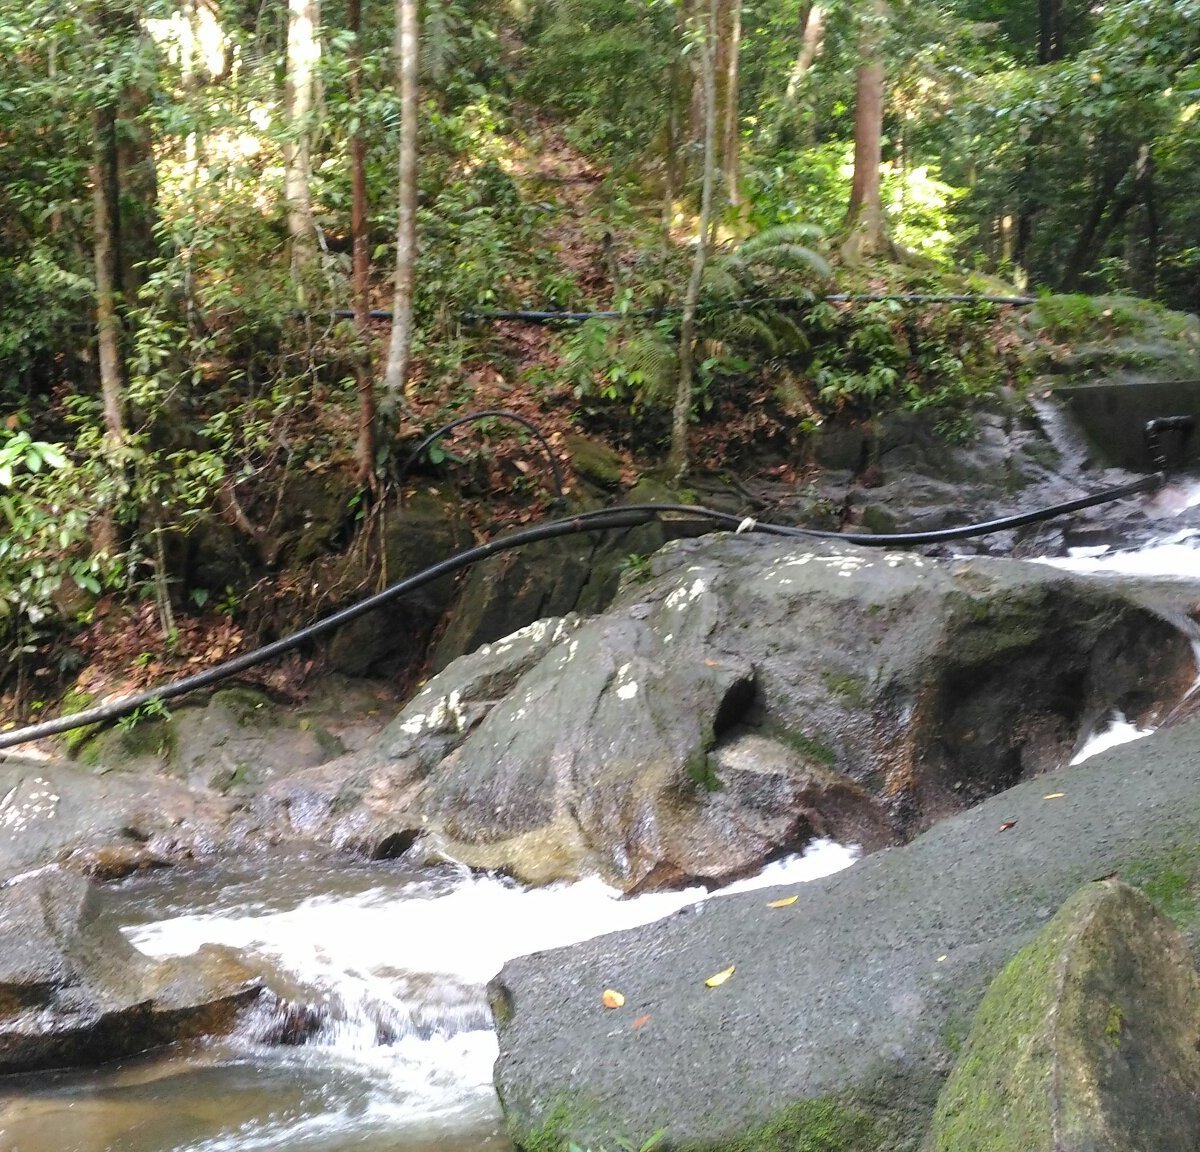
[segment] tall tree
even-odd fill
[[[727,201],[736,208],[740,203],[739,175],[740,171],[740,65],[742,30],[742,5],[740,0],[724,0],[722,17],[717,42],[717,53],[723,55],[718,72],[718,97],[720,124],[720,156],[722,177]]]
[[[802,83],[815,62],[823,47],[825,20],[825,5],[814,0],[805,9],[801,32],[801,45],[789,76],[785,97],[788,104],[795,101]]]
[[[848,237],[843,249],[844,256],[851,261],[872,256],[880,252],[886,244],[886,231],[881,199],[882,136],[885,94],[884,35],[887,23],[886,0],[871,0],[870,11],[863,16],[859,34],[859,63],[857,71],[854,135],[854,169],[847,217]]]
[[[413,299],[416,252],[417,165],[419,38],[417,0],[396,0],[394,51],[401,105],[401,133],[398,172],[398,214],[394,304],[388,356],[384,380],[385,403],[391,413],[402,403],[409,376],[413,327]]]
[[[126,435],[124,362],[120,346],[121,322],[118,305],[116,237],[119,219],[117,169],[116,115],[111,104],[101,103],[93,113],[94,160],[91,168],[93,220],[92,224],[99,375],[104,421],[106,450],[114,460],[118,459]]]
[[[719,0],[710,0],[706,12],[701,5],[691,21],[691,30],[699,53],[703,101],[704,142],[700,215],[697,224],[691,273],[687,287],[680,322],[678,371],[668,466],[673,476],[679,478],[686,472],[689,462],[688,432],[692,409],[696,315],[707,257],[716,178],[717,105],[716,84],[716,44],[719,26]]]
[[[320,58],[320,0],[289,0],[284,104],[288,130],[283,147],[285,194],[293,270],[298,271],[311,262],[316,253],[314,220],[311,198],[311,119],[315,102],[317,66]]]
[[[366,172],[366,140],[363,120],[362,97],[363,60],[361,0],[347,0],[347,19],[352,38],[349,66],[349,94],[353,110],[350,143],[352,267],[352,297],[356,330],[360,347],[356,360],[356,380],[359,403],[358,432],[356,447],[357,480],[360,485],[370,484],[374,476],[374,441],[375,395],[370,361],[368,215]]]

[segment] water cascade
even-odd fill
[[[0,1148],[8,1152],[348,1152],[447,1152],[497,1152],[507,1149],[490,1075],[497,1048],[483,986],[508,958],[648,922],[710,896],[702,887],[625,899],[595,878],[537,889],[451,867],[413,871],[387,862],[336,869],[302,858],[134,881],[108,891],[109,910],[138,949],[152,956],[187,955],[206,943],[230,946],[257,968],[283,1005],[276,1011],[251,1013],[241,1034],[87,1073],[57,1073],[11,1081],[0,1092]],[[818,840],[803,854],[776,862],[723,892],[809,880],[851,865],[855,850]]]

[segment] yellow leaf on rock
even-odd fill
[[[1065,796],[1065,792],[1053,792],[1045,795],[1042,799],[1047,800],[1062,798]]]
[[[795,903],[798,899],[798,895],[791,895],[791,896],[779,899],[769,902],[767,906],[771,908],[783,908]]]
[[[614,1009],[622,1007],[625,1001],[623,994],[618,991],[611,989],[606,989],[602,995],[602,1002],[605,1007],[610,1009]]]
[[[706,987],[716,987],[726,982],[734,973],[735,969],[735,965],[731,965],[726,969],[712,976],[705,981]]]

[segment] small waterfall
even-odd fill
[[[207,943],[232,946],[261,976],[275,998],[248,1014],[241,1035],[155,1060],[139,1071],[118,1069],[97,1089],[97,1077],[62,1077],[62,1092],[34,1098],[55,1121],[13,1131],[33,1134],[19,1144],[24,1152],[328,1152],[507,1152],[490,1075],[497,1050],[483,987],[508,958],[649,922],[691,903],[720,896],[699,888],[625,898],[595,878],[531,890],[499,877],[446,869],[401,872],[386,864],[339,871],[303,863],[265,863],[261,874],[161,878],[130,886],[124,907],[118,890],[111,911],[134,946],[150,956],[188,955]],[[802,855],[780,860],[722,892],[807,881],[849,866],[858,853],[852,848],[818,840]],[[114,1099],[129,1123],[114,1140],[103,1133]],[[65,1141],[59,1115],[80,1134]]]

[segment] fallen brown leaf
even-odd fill
[[[1017,822],[1016,820],[1009,820],[1000,824],[999,831],[1002,832],[1009,830],[1015,826]]]
[[[651,1018],[650,1014],[645,1014],[632,1021],[631,1027],[634,1031],[638,1031],[642,1028],[649,1022]]]

